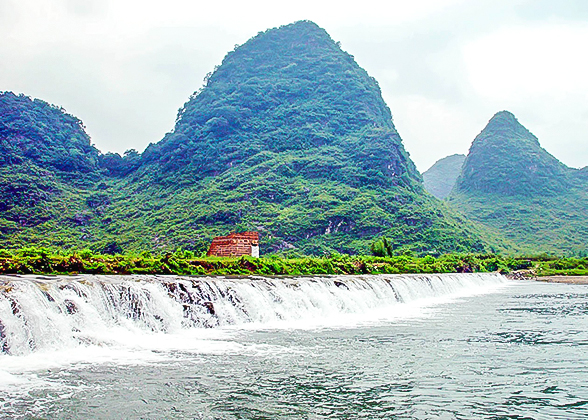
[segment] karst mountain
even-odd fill
[[[588,185],[584,170],[569,168],[541,147],[537,138],[517,120],[511,112],[503,111],[496,114],[473,142],[454,187],[449,197],[449,202],[470,219],[481,223],[513,242],[519,252],[543,252],[577,254],[585,249],[588,242],[588,226],[587,222],[588,208]]]
[[[7,247],[35,244],[68,247],[90,247],[97,251],[203,249],[213,236],[243,229],[260,231],[262,252],[295,254],[368,253],[371,241],[384,235],[400,250],[437,254],[454,251],[490,250],[479,229],[424,191],[421,177],[403,146],[376,81],[322,29],[312,22],[303,21],[262,32],[231,52],[181,108],[174,129],[159,142],[151,145],[141,154],[131,151],[123,155],[99,153],[92,147],[80,121],[39,100],[4,93],[0,118],[2,157],[1,189],[10,196],[16,177],[40,190],[40,199],[15,202],[1,213],[0,238]],[[3,111],[20,101],[22,116],[47,110],[47,120],[37,124],[24,123],[23,133],[14,131],[20,117]],[[40,157],[30,150],[39,150]]]

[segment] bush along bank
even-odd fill
[[[0,250],[0,274],[163,274],[186,275],[285,275],[378,274],[498,272],[503,274],[516,273],[523,276],[588,275],[588,258],[560,258],[544,255],[539,256],[507,257],[490,254],[450,254],[437,257],[428,256],[420,257],[405,255],[384,257],[337,255],[318,257],[287,258],[272,256],[260,258],[244,257],[233,258],[199,257],[189,251],[180,250],[162,255],[152,255],[151,253],[106,255],[96,254],[89,250],[75,251],[59,251],[42,248],[25,248],[17,250]]]

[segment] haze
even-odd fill
[[[538,137],[543,147],[570,167],[588,166],[588,59],[584,51],[588,41],[588,1],[507,0],[477,1],[439,0],[336,2],[302,1],[287,4],[265,1],[235,2],[154,1],[112,0],[0,0],[0,89],[26,94],[60,106],[83,120],[94,143],[101,151],[123,152],[131,148],[141,151],[151,142],[157,142],[173,127],[177,111],[194,91],[201,87],[204,76],[220,63],[227,52],[263,30],[307,18],[319,24],[378,81],[406,148],[422,172],[440,158],[455,153],[466,153],[472,141],[496,111],[507,109]]]

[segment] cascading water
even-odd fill
[[[279,278],[211,278],[155,276],[0,277],[0,419],[61,418],[227,419],[274,418],[286,419],[369,418],[552,418],[583,419],[588,417],[587,355],[584,348],[588,340],[587,287],[528,281],[509,281],[496,274],[447,274],[443,275],[398,275]]]
[[[347,316],[381,316],[392,311],[402,309],[402,305],[462,293],[474,293],[477,289],[504,283],[503,277],[497,274],[446,274],[442,275],[389,275],[276,278],[253,277],[247,278],[197,278],[162,276],[94,276],[88,275],[72,277],[0,276],[0,352],[9,355],[24,355],[40,350],[54,350],[82,345],[109,345],[112,331],[150,333],[180,333],[184,330],[251,324],[260,325],[274,325],[284,322],[307,320],[338,319]]]

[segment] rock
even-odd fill
[[[78,308],[74,301],[69,300],[65,300],[64,303],[66,308],[66,312],[71,315],[72,314],[74,314],[78,312]]]
[[[0,320],[0,352],[3,353],[8,354],[9,352],[9,346],[7,340],[6,334],[6,330],[2,322]]]
[[[514,271],[506,275],[506,277],[512,280],[523,280],[536,279],[536,273],[531,270],[517,270],[519,271]]]
[[[42,291],[44,295],[50,303],[51,302],[55,302],[54,298],[46,291]]]
[[[215,315],[216,314],[215,309],[213,303],[208,301],[209,302],[204,302],[203,305],[208,311],[211,315]]]

